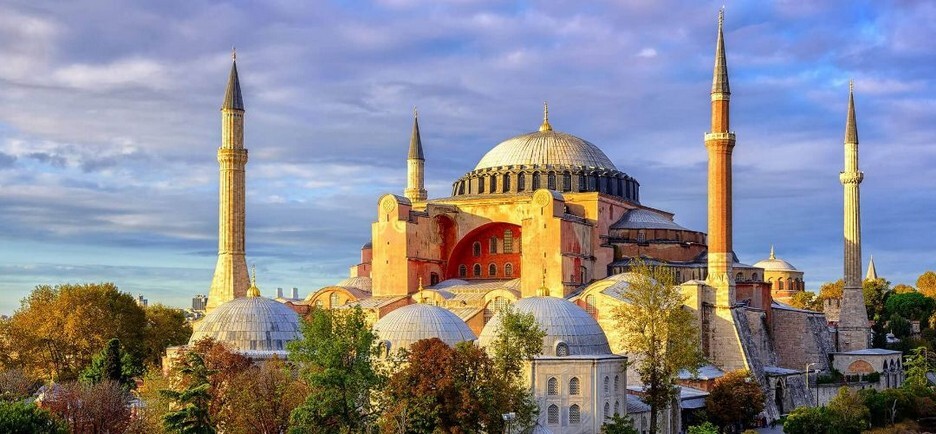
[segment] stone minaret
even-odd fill
[[[218,259],[207,302],[206,310],[210,311],[215,307],[234,298],[245,296],[250,285],[245,256],[245,166],[248,160],[248,151],[244,147],[243,131],[245,110],[236,67],[236,56],[235,54],[221,110],[222,116],[222,141],[217,153],[220,167],[219,190],[219,242]]]
[[[425,163],[418,123],[418,114],[414,108],[414,121],[407,161],[407,186],[404,191],[404,196],[412,202],[425,201],[427,198],[427,192],[424,187],[424,167]]]
[[[732,244],[732,154],[735,144],[735,134],[730,131],[729,114],[730,92],[723,32],[724,14],[724,9],[719,13],[713,82],[711,92],[711,131],[705,134],[705,143],[708,153],[708,270],[707,283],[714,291],[715,317],[712,322],[710,357],[717,366],[725,370],[746,369],[747,365],[735,325],[732,309],[735,303],[735,284],[732,274],[733,255]]]
[[[863,174],[858,167],[858,138],[854,102],[853,84],[850,82],[848,109],[846,125],[844,149],[845,158],[844,171],[840,173],[840,179],[844,189],[844,278],[845,284],[838,327],[838,345],[840,351],[851,351],[869,348],[870,332],[863,294],[861,274],[862,270],[859,185],[863,179]]]

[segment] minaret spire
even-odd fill
[[[425,163],[418,121],[418,112],[415,106],[413,112],[414,120],[407,160],[407,185],[404,191],[404,196],[412,202],[425,201],[427,198],[427,192],[424,187],[424,167]]]
[[[724,39],[723,33],[724,15],[724,6],[719,12],[717,38],[712,90],[713,95],[717,93],[730,94]]]
[[[552,131],[553,129],[548,119],[549,112],[548,109],[548,102],[544,102],[544,111],[543,122],[539,128],[539,132]]]
[[[870,259],[865,280],[877,280],[878,278],[878,274],[877,274],[875,265],[873,259],[873,254]]]
[[[245,255],[245,168],[248,158],[248,153],[244,146],[244,104],[236,64],[236,51],[232,50],[232,64],[221,110],[222,121],[221,142],[217,155],[220,168],[219,183],[219,235],[218,258],[214,275],[209,292],[206,310],[210,311],[222,303],[247,294],[250,285]]]
[[[861,269],[860,191],[859,186],[863,179],[863,173],[859,170],[858,159],[858,137],[855,111],[853,82],[850,82],[844,146],[844,170],[839,174],[844,192],[844,286],[838,330],[838,345],[840,351],[851,351],[869,348],[870,332],[862,288]]]

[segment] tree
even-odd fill
[[[183,345],[187,343],[192,333],[192,326],[186,319],[184,313],[181,309],[173,308],[160,304],[153,304],[145,308],[144,352],[145,362],[151,366],[158,367],[167,348],[171,346]]]
[[[837,434],[859,434],[868,427],[870,417],[870,411],[864,404],[862,397],[857,392],[849,390],[847,387],[841,387],[838,391],[837,395],[829,402],[828,409],[832,424]]]
[[[3,335],[1,352],[5,353],[5,369],[20,368],[35,376],[60,381],[74,379],[91,363],[93,356],[104,348],[107,341],[113,338],[119,339],[133,360],[142,360],[145,314],[131,295],[123,293],[112,283],[92,284],[66,284],[53,287],[46,285],[38,286],[21,302],[21,306],[2,328]]]
[[[919,292],[926,296],[936,298],[936,272],[932,271],[927,271],[920,275],[916,282],[916,286]]]
[[[543,342],[546,332],[540,327],[532,313],[521,313],[509,305],[498,311],[500,321],[488,349],[498,374],[510,393],[508,401],[504,412],[513,412],[517,415],[514,425],[519,426],[531,426],[535,421],[538,409],[531,391],[527,388],[523,374],[523,364],[542,352]]]
[[[11,370],[0,371],[0,401],[16,401],[23,400],[33,395],[42,384],[39,380],[26,374],[23,370],[15,369]]]
[[[832,419],[826,407],[813,407],[803,406],[794,409],[787,417],[783,425],[783,432],[787,434],[819,434],[828,433],[832,430],[833,424]]]
[[[930,298],[916,292],[895,294],[888,297],[885,306],[885,314],[890,315],[897,314],[904,318],[911,320],[919,321],[926,327],[929,318],[936,310],[936,299]]]
[[[706,412],[718,426],[726,433],[738,432],[744,427],[752,423],[754,419],[764,408],[765,396],[759,384],[748,371],[741,370],[727,373],[716,380],[709,395],[706,399]]]
[[[226,391],[225,407],[221,411],[218,419],[224,421],[224,432],[236,434],[242,433],[277,434],[286,432],[291,412],[304,401],[308,391],[304,383],[298,380],[290,366],[280,359],[272,359],[258,366],[252,366],[234,377]]]
[[[823,300],[837,299],[841,299],[843,295],[844,287],[844,279],[840,279],[834,282],[828,282],[824,283],[820,286],[819,293],[818,297]]]
[[[883,315],[885,311],[885,305],[887,300],[891,294],[890,283],[882,278],[872,280],[862,280],[862,286],[868,318],[875,318],[876,316]]]
[[[364,313],[358,306],[351,309],[333,310],[313,309],[307,318],[303,319],[300,326],[302,338],[288,343],[289,359],[300,364],[302,376],[311,391],[305,402],[293,411],[290,420],[292,432],[330,433],[335,432],[359,432],[371,426],[379,413],[372,404],[372,393],[381,387],[385,380],[372,365],[378,352],[377,337],[367,323]]]
[[[48,398],[42,401],[42,406],[66,422],[71,433],[123,433],[129,425],[131,418],[130,402],[132,397],[126,389],[116,382],[106,380],[95,384],[90,384],[79,382],[71,382],[60,384],[55,392],[48,394]]]
[[[707,421],[702,424],[688,427],[687,434],[719,434],[718,427]]]
[[[0,432],[11,434],[64,434],[68,433],[67,427],[63,422],[51,415],[48,411],[38,408],[35,404],[20,401],[10,402],[2,401],[0,404]]]
[[[185,434],[213,434],[217,431],[211,417],[209,407],[212,397],[209,391],[211,386],[209,379],[212,372],[206,367],[205,362],[201,355],[196,352],[188,352],[180,370],[181,375],[180,390],[169,389],[159,392],[164,396],[172,400],[179,407],[175,410],[167,413],[163,418],[164,426],[167,431]]]
[[[823,310],[822,299],[818,297],[815,293],[807,291],[801,291],[793,294],[789,302],[790,306],[800,309],[807,309],[821,312]]]
[[[677,396],[678,390],[673,382],[680,370],[697,368],[703,361],[698,342],[699,332],[694,316],[684,305],[685,298],[676,285],[673,273],[665,268],[639,263],[633,265],[629,284],[620,291],[619,296],[623,303],[613,311],[621,337],[621,346],[631,357],[631,361],[644,384],[645,400],[651,407],[650,432],[657,432],[657,414]]]
[[[211,398],[209,402],[209,411],[211,419],[217,423],[217,428],[222,431],[226,429],[226,420],[219,416],[228,406],[229,395],[228,390],[236,377],[251,367],[251,361],[245,356],[229,351],[225,345],[210,338],[206,338],[198,341],[192,346],[191,350],[199,354],[210,373],[208,380],[210,386],[208,391]]]
[[[912,327],[911,323],[901,316],[895,313],[889,317],[889,331],[897,338],[902,340],[908,338],[912,332]]]
[[[121,351],[121,345],[119,339],[111,339],[105,348],[93,358],[90,366],[82,372],[81,379],[90,384],[95,384],[105,381],[114,381],[129,390],[135,387],[134,377],[141,374],[142,367],[133,363],[128,353]]]
[[[915,394],[927,394],[932,388],[927,377],[928,373],[936,370],[936,365],[933,361],[933,354],[925,348],[919,347],[911,350],[909,355],[907,355],[904,364],[904,369],[905,377],[901,387],[910,391]]]
[[[909,285],[903,284],[897,284],[892,288],[894,293],[897,294],[901,294],[912,293],[917,292],[916,288],[913,287]]]
[[[618,414],[615,414],[607,420],[601,427],[601,434],[639,434],[639,431],[634,426],[634,422],[630,417]]]

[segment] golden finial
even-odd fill
[[[416,106],[414,104],[413,110],[414,118],[418,118],[418,111]]]
[[[552,127],[548,119],[548,102],[544,101],[544,113],[543,122],[541,125],[539,129],[540,132],[547,131],[552,131]]]
[[[257,297],[261,296],[259,288],[256,285],[256,268],[255,263],[252,267],[251,285],[247,292],[247,297]]]
[[[236,47],[234,46],[232,46],[232,61],[236,61]]]
[[[769,259],[772,259],[770,260],[776,259],[775,256],[774,247],[772,244],[771,246],[770,252]]]
[[[549,289],[546,284],[546,273],[547,271],[545,267],[543,268],[542,279],[542,285],[539,289],[537,295],[540,296],[548,296],[549,294]]]
[[[719,26],[722,26],[724,21],[725,4],[724,6],[723,4],[719,12]]]
[[[423,291],[423,280],[421,276],[418,279],[418,289],[419,291]]]

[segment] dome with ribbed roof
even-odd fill
[[[601,149],[589,142],[570,134],[551,130],[528,133],[505,140],[486,153],[476,166],[475,170],[490,168],[527,165],[544,167],[548,165],[593,168],[617,170],[614,165]]]
[[[511,305],[520,313],[531,313],[539,325],[546,333],[543,342],[542,354],[548,356],[602,355],[611,353],[607,337],[595,319],[590,316],[584,309],[563,298],[547,296],[524,297]],[[483,329],[479,337],[479,344],[484,347],[490,344],[495,338],[500,326],[500,314],[493,317]]]
[[[438,338],[447,344],[451,346],[464,341],[473,341],[477,338],[464,321],[452,312],[442,307],[418,303],[402,307],[392,311],[377,321],[374,325],[374,329],[379,339],[389,344],[389,350],[394,351],[401,348],[408,348],[414,343],[422,339]]]
[[[766,259],[758,262],[753,265],[754,267],[761,268],[768,271],[798,271],[793,265],[786,261],[775,256],[773,245],[771,247],[770,256]]]
[[[188,344],[193,344],[201,339],[210,338],[227,345],[232,351],[243,352],[273,352],[285,355],[286,343],[300,337],[299,324],[299,317],[294,311],[282,303],[260,296],[251,296],[233,299],[217,307],[193,325],[193,333]]]

